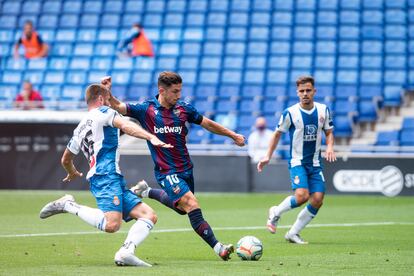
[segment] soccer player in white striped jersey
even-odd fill
[[[277,206],[272,206],[269,210],[269,217],[267,221],[267,228],[273,235],[276,231],[277,224],[282,214],[297,207],[307,202],[307,206],[300,212],[294,224],[286,234],[285,239],[290,242],[300,244],[308,244],[299,235],[300,231],[314,218],[322,205],[325,191],[325,181],[322,170],[321,153],[321,149],[322,131],[326,136],[326,150],[325,157],[328,162],[335,162],[336,158],[333,146],[334,146],[333,125],[331,114],[327,106],[320,103],[314,102],[314,96],[316,92],[314,85],[314,79],[310,76],[303,76],[298,78],[296,82],[297,94],[299,98],[299,103],[289,107],[283,112],[277,127],[270,142],[266,156],[257,165],[258,172],[262,171],[264,166],[268,164],[282,134],[287,132],[290,136],[290,153],[289,168],[292,188],[295,194],[287,197]]]

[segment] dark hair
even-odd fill
[[[297,88],[299,85],[307,83],[311,83],[313,87],[315,82],[313,77],[311,76],[299,76],[301,77],[297,78],[296,83]]]
[[[25,25],[29,25],[33,26],[33,22],[30,20],[26,20],[24,24]]]
[[[142,25],[139,23],[134,23],[133,26],[134,27],[142,28]]]
[[[107,89],[107,88],[100,84],[92,84],[88,86],[86,90],[85,97],[86,103],[89,104],[93,102],[97,99],[99,95],[104,95],[109,92]]]
[[[178,73],[167,71],[161,72],[158,78],[158,87],[169,88],[171,85],[176,84],[180,84],[182,83],[182,79],[180,75]]]

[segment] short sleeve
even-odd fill
[[[326,107],[325,121],[324,124],[323,129],[326,130],[332,129],[334,127],[333,122],[332,116],[330,111],[328,107]]]
[[[277,127],[276,130],[284,133],[288,132],[291,125],[291,116],[288,110],[285,110],[281,116]]]
[[[197,110],[193,105],[186,103],[185,107],[188,113],[188,122],[196,124],[201,124],[203,117]]]
[[[144,120],[147,108],[148,105],[144,103],[138,104],[131,104],[127,103],[126,105],[127,111],[126,115],[128,116],[137,119],[142,125],[143,120]]]
[[[67,146],[67,149],[72,153],[76,155],[80,152],[80,146],[81,142],[78,135],[77,136],[76,131],[75,129],[74,133],[73,137],[72,137]]]
[[[118,112],[111,108],[106,106],[102,106],[99,110],[101,111],[100,120],[104,126],[108,126],[113,127],[113,121],[115,117],[115,116],[119,115]]]

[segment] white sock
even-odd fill
[[[310,212],[306,206],[298,215],[297,219],[292,227],[289,231],[289,233],[295,235],[295,234],[299,234],[301,230],[305,228],[308,223],[313,219],[315,215]]]
[[[150,231],[154,226],[153,222],[152,221],[148,219],[140,218],[133,224],[129,231],[123,247],[130,252],[133,253],[135,252],[135,248],[144,240],[149,235]]]
[[[68,212],[77,216],[87,223],[93,226],[102,231],[105,231],[106,221],[105,215],[104,214],[101,210],[77,204],[76,202],[69,201],[65,203],[64,210]]]
[[[141,196],[144,198],[148,198],[149,192],[151,189],[151,187],[149,187],[141,193]]]
[[[291,204],[291,198],[295,196],[288,196],[276,207],[274,212],[275,216],[279,216],[279,217],[284,213],[292,209]]]
[[[213,249],[218,256],[220,252],[220,250],[223,244],[219,242],[214,246],[214,248]]]

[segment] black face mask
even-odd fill
[[[266,128],[266,126],[259,126],[256,128],[260,131],[264,131]]]

